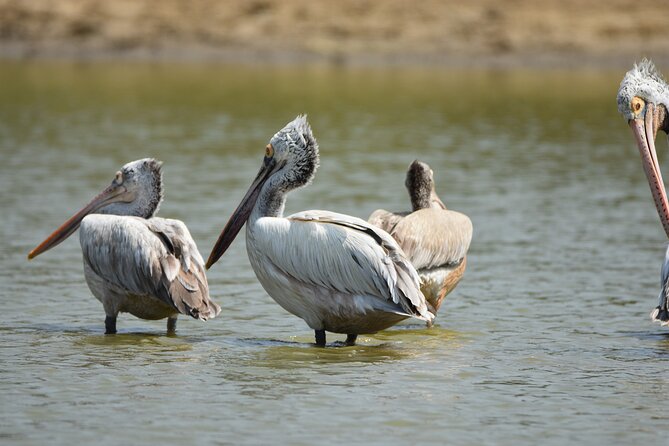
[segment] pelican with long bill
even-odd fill
[[[116,174],[111,184],[82,209],[70,218],[27,255],[31,259],[58,245],[78,229],[84,264],[85,278],[92,293],[103,305],[106,314],[105,331],[109,334],[116,333],[116,319],[119,312],[128,312],[139,318],[152,320],[167,318],[167,332],[174,332],[179,312],[204,321],[220,313],[220,307],[210,299],[203,260],[185,224],[181,221],[154,217],[163,198],[161,162],[148,158],[126,164]]]

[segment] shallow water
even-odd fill
[[[626,444],[665,441],[669,417],[665,400],[669,387],[669,331],[652,324],[647,316],[656,303],[660,268],[666,244],[629,130],[614,107],[620,72],[459,72],[445,69],[289,67],[202,65],[0,63],[0,206],[2,210],[0,348],[0,438],[11,444],[270,444],[537,444]],[[167,196],[159,215],[185,220],[205,257],[260,165],[268,138],[300,112],[307,112],[321,147],[321,166],[313,185],[290,195],[286,210],[327,209],[364,217],[377,208],[403,210],[409,206],[403,185],[406,166],[416,157],[431,164],[439,193],[448,206],[471,216],[475,229],[466,276],[445,303],[432,330],[404,324],[373,336],[362,336],[357,347],[313,348],[313,334],[301,320],[283,311],[259,286],[246,258],[243,234],[209,273],[211,293],[223,308],[220,318],[204,323],[180,317],[177,336],[165,336],[165,321],[144,321],[122,314],[117,336],[104,336],[104,311],[85,286],[77,237],[28,263],[26,253],[110,181],[120,164],[150,155],[163,160]],[[344,339],[330,333],[329,342]]]

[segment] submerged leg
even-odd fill
[[[114,316],[109,316],[107,315],[105,319],[105,330],[106,328],[105,334],[113,334],[117,333],[116,326],[116,317]]]
[[[358,334],[348,334],[346,339],[345,344],[348,346],[354,346],[356,342]]]
[[[316,345],[322,347],[326,345],[326,337],[325,330],[315,330],[315,337]]]
[[[169,334],[173,334],[176,332],[176,328],[177,320],[178,316],[174,316],[168,317],[167,322],[167,333]]]

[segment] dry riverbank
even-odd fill
[[[335,2],[300,0],[117,0],[110,2],[95,0],[0,0],[0,58],[108,58],[170,60],[221,60],[287,62],[310,60],[340,63],[414,63],[471,66],[626,66],[643,56],[651,56],[661,63],[669,61],[669,9],[662,2],[643,0],[547,0],[543,1],[517,0],[504,1],[484,0],[457,1],[449,0],[382,1],[346,0]]]

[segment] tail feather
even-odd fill
[[[198,275],[191,271],[180,270],[178,279],[171,282],[168,289],[168,295],[170,300],[180,313],[185,314],[197,319],[206,321],[215,317],[219,314],[221,310],[220,306],[210,299],[209,295],[208,286],[205,275]]]
[[[660,322],[662,326],[669,326],[669,311],[666,307],[662,307],[658,306],[651,312],[650,317],[653,322]]]

